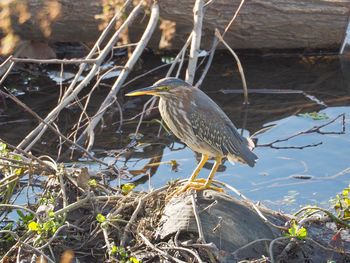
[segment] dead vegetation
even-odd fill
[[[206,240],[207,230],[203,230],[199,207],[199,196],[190,195],[196,231],[187,233],[173,233],[165,238],[159,238],[156,234],[163,216],[165,207],[169,204],[167,197],[177,183],[173,183],[146,193],[132,191],[132,183],[111,187],[103,172],[93,176],[86,168],[68,167],[55,161],[49,156],[35,157],[30,152],[35,145],[49,129],[59,140],[58,158],[64,143],[73,152],[77,151],[83,156],[98,163],[116,177],[121,176],[122,168],[107,163],[94,156],[91,150],[95,142],[95,132],[110,107],[118,108],[120,126],[124,123],[123,109],[116,97],[125,86],[147,75],[150,71],[125,82],[152,36],[159,19],[159,9],[158,2],[135,1],[127,0],[119,7],[86,57],[79,59],[38,59],[10,56],[1,64],[1,86],[15,66],[21,63],[48,64],[60,64],[62,75],[68,63],[78,65],[79,69],[69,84],[60,83],[61,93],[56,107],[45,117],[41,117],[3,87],[1,93],[4,98],[13,100],[17,105],[34,116],[38,124],[16,147],[3,140],[1,144],[0,210],[3,221],[0,236],[2,262],[12,262],[24,260],[35,262],[71,262],[73,256],[81,262],[197,262],[231,262],[248,259],[254,262],[273,262],[292,258],[309,260],[309,256],[319,247],[320,255],[333,254],[335,258],[348,259],[348,245],[336,244],[331,247],[316,241],[315,235],[305,236],[304,225],[314,220],[326,230],[326,222],[337,222],[334,230],[328,233],[326,240],[331,239],[333,234],[336,242],[343,242],[339,234],[348,229],[348,216],[338,217],[329,212],[315,207],[300,211],[301,217],[281,217],[275,222],[265,215],[265,209],[251,202],[231,186],[225,186],[242,197],[258,219],[276,230],[271,237],[251,240],[246,244],[227,253],[212,242]],[[166,65],[170,67],[166,75],[178,77],[187,64],[185,80],[200,87],[211,65],[216,48],[221,41],[231,53],[238,66],[244,89],[244,102],[248,104],[248,90],[242,66],[237,55],[224,40],[225,34],[233,24],[244,2],[240,4],[223,32],[216,31],[211,49],[203,57],[199,56],[203,21],[207,7],[216,2],[197,0],[194,6],[193,29],[183,47],[171,63]],[[143,11],[150,14],[145,31],[137,43],[120,43],[120,37]],[[118,69],[118,75],[98,109],[92,113],[87,110],[96,90],[106,75]],[[78,105],[80,116],[77,122],[71,124],[67,133],[63,134],[57,122],[61,112],[73,104]],[[111,62],[112,53],[125,48],[130,50],[125,64],[112,64],[106,69],[102,66]],[[144,106],[143,111],[133,118],[139,119],[135,134],[138,134],[144,115],[155,107],[156,99],[152,98]],[[165,45],[173,33],[173,24],[162,21]],[[34,200],[28,198],[27,203],[22,205],[12,204],[23,192],[30,196],[35,196]],[[320,132],[326,124],[284,139],[286,140],[311,132]],[[257,245],[264,247],[258,254],[252,254]],[[278,140],[263,147],[273,147],[284,140]],[[328,124],[342,118],[343,133],[345,118],[341,115]],[[10,220],[9,216],[15,212],[18,220]],[[198,77],[198,68],[204,65],[202,75]],[[127,146],[118,153],[127,150]],[[285,232],[287,237],[281,237]]]

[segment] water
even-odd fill
[[[301,206],[314,204],[326,207],[330,206],[329,200],[350,184],[350,138],[349,134],[350,98],[350,65],[334,56],[241,56],[249,88],[254,92],[249,96],[250,104],[245,112],[242,108],[241,80],[232,60],[228,55],[218,55],[215,60],[203,86],[203,90],[216,101],[239,128],[243,126],[245,136],[266,129],[255,136],[258,146],[254,151],[260,158],[254,169],[240,163],[233,165],[226,161],[220,167],[215,179],[232,185],[252,200],[259,201],[269,207],[287,212],[293,212]],[[122,132],[117,132],[119,127],[118,119],[119,113],[112,113],[106,116],[102,131],[97,131],[96,144],[93,150],[98,157],[125,170],[122,180],[111,178],[109,183],[114,186],[124,182],[133,182],[137,184],[137,190],[147,190],[162,186],[171,180],[188,178],[200,159],[194,152],[163,130],[158,138],[159,124],[150,120],[160,118],[156,111],[146,119],[140,130],[144,135],[135,149],[124,154],[116,160],[114,152],[130,143],[129,135],[135,131],[136,122],[127,122],[122,128]],[[57,87],[52,88],[48,78],[42,85],[33,80],[28,85],[39,86],[41,93],[22,95],[23,100],[38,112],[43,114],[53,107],[57,100]],[[23,122],[21,132],[15,134],[11,131],[17,126],[9,122],[19,117],[30,118],[12,107],[3,118],[4,125],[1,125],[0,137],[16,144],[34,126],[35,122]],[[124,102],[125,120],[139,113],[146,99],[140,98],[127,99],[120,95],[120,101]],[[284,139],[317,126],[321,126],[333,120],[341,114],[345,114],[345,123],[340,117],[317,132],[302,134],[284,142],[273,144],[279,149],[263,146],[277,140]],[[53,140],[47,136],[33,151],[42,154],[47,152],[54,156],[57,151]],[[164,76],[164,71],[158,71],[128,87],[127,90],[143,87]],[[163,63],[159,57],[145,55],[142,71]],[[78,161],[73,163],[78,166],[87,166],[92,171],[97,171],[103,168],[97,163]],[[75,113],[71,110],[61,115],[60,124],[70,123]],[[211,160],[200,173],[200,177],[207,177],[212,164]],[[97,106],[106,92],[100,89],[94,98]],[[160,163],[160,165],[146,167],[151,163]],[[48,95],[43,103],[42,92]],[[177,167],[171,164],[171,160],[176,160]],[[346,130],[343,134],[343,124]]]

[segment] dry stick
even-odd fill
[[[177,55],[172,63],[172,64],[165,77],[170,77],[170,76],[176,65],[180,59],[181,56],[182,58],[182,54],[184,54],[186,52],[187,48],[191,41],[193,34],[193,32],[191,32],[191,33],[187,39],[184,45],[180,51]]]
[[[120,33],[126,29],[134,20],[137,15],[141,10],[143,1],[141,1],[132,11],[128,17],[120,27],[114,34],[106,45],[97,59],[98,62],[94,65],[88,74],[80,84],[76,88],[75,86],[81,74],[85,68],[86,64],[82,64],[80,68],[73,81],[66,92],[62,99],[62,102],[58,105],[49,113],[45,119],[46,122],[51,122],[57,117],[61,110],[65,108],[69,103],[75,99],[80,92],[90,81],[95,75],[99,67],[112,48],[119,38]],[[46,124],[40,123],[35,129],[30,132],[22,142],[18,146],[20,149],[25,147],[25,151],[29,151],[32,146],[39,140],[47,128]],[[91,51],[87,58],[96,50],[98,45],[101,44],[105,37],[113,26],[112,21],[116,21],[122,14],[118,14],[112,19],[110,23],[101,35],[94,47]],[[128,4],[132,0],[128,0],[124,6]]]
[[[9,147],[17,151],[25,156],[30,159],[36,161],[43,166],[49,169],[49,171],[51,171],[55,172],[55,170],[53,170],[51,166],[50,166],[46,163],[37,157],[32,155],[13,145],[8,143],[0,138],[0,142],[2,142],[6,144]]]
[[[262,239],[257,239],[252,241],[245,245],[237,249],[233,252],[232,251],[232,255],[236,256],[239,252],[247,248],[256,244],[256,243],[263,242],[272,242],[272,239],[264,238],[260,238]],[[238,257],[234,258],[237,259],[237,258]]]
[[[190,249],[182,247],[177,246],[174,246],[166,248],[163,249],[176,250],[185,251],[193,255],[195,259],[199,262],[197,263],[204,263],[199,256],[198,253],[197,253]]]
[[[191,199],[193,211],[197,225],[198,231],[200,242],[205,243],[207,243],[206,242],[202,226],[201,221],[199,216],[199,212],[197,207],[195,197],[193,192],[191,195]]]
[[[161,250],[152,244],[142,233],[138,233],[138,234],[142,239],[145,244],[149,247],[157,252],[166,258],[170,260],[172,260],[179,263],[185,263],[187,262],[178,259]]]
[[[142,208],[144,202],[144,198],[141,197],[138,202],[138,204],[126,226],[125,226],[123,234],[121,239],[120,244],[121,247],[125,247],[125,243],[128,236],[128,234],[132,225],[135,221],[138,215]]]
[[[198,88],[201,85],[211,65],[214,55],[216,48],[219,42],[217,38],[214,35],[214,38],[211,50],[209,51],[210,53],[210,55],[205,68],[199,80],[198,81],[194,86]],[[223,39],[228,29],[229,29],[236,18],[242,7],[245,1],[246,0],[241,0],[240,4],[237,9],[234,15],[227,26],[226,26],[222,35]]]
[[[17,104],[22,107],[22,108],[28,112],[39,121],[42,123],[52,131],[59,137],[63,138],[66,141],[72,145],[76,147],[81,151],[85,153],[88,157],[95,161],[108,167],[110,167],[108,164],[95,157],[85,149],[68,138],[55,129],[52,125],[48,123],[44,120],[26,105],[13,95],[9,93],[6,93],[0,90],[0,94],[4,94],[2,95],[7,96],[10,98]]]
[[[237,63],[238,68],[241,76],[243,86],[244,96],[244,104],[249,104],[248,97],[248,91],[245,76],[244,71],[238,56],[237,55],[230,46],[226,43],[218,30],[216,28],[215,33],[216,37],[222,42],[231,53],[234,57]]]
[[[166,67],[167,67],[171,64],[164,64],[159,66],[158,66],[146,72],[135,77],[129,81],[123,84],[122,87],[125,87],[136,80],[148,75],[153,72],[163,68]]]
[[[81,109],[82,111],[76,124],[77,127],[73,133],[73,139],[75,143],[76,141],[76,137],[78,132],[81,127],[80,124],[83,118],[84,115],[87,119],[89,122],[89,117],[87,113],[86,113],[88,105],[90,101],[92,95],[95,90],[103,79],[114,67],[113,68],[104,73],[103,75],[98,78],[95,84],[89,92],[89,93],[87,96],[86,102],[85,103],[82,109]]]
[[[103,234],[104,238],[107,248],[108,254],[111,255],[112,247],[112,246],[108,239],[109,237],[108,238],[108,233],[106,228],[101,226],[101,227]]]
[[[269,246],[269,251],[270,259],[271,263],[275,263],[275,261],[273,253],[273,247],[276,242],[287,240],[292,238],[288,236],[286,237],[279,237],[271,241],[270,245]]]
[[[96,115],[92,117],[91,122],[88,126],[84,131],[78,140],[80,144],[86,135],[87,132],[91,139],[94,129],[100,121],[107,108],[106,106],[109,105],[119,91],[128,75],[131,70],[137,61],[149,41],[158,22],[159,14],[159,5],[155,2],[152,6],[151,11],[151,15],[147,26],[139,42],[130,58],[126,64],[124,69],[121,72],[118,78],[112,87],[109,93],[101,105]],[[89,142],[87,149],[90,149],[93,145]]]
[[[96,50],[100,51],[100,46],[103,42],[106,37],[110,32],[110,31],[114,29],[116,21],[120,19],[125,9],[131,2],[131,0],[127,0],[119,11],[119,12],[115,14],[111,20],[109,22],[106,28],[105,28],[100,36],[87,56],[86,59],[89,59],[95,55]],[[67,91],[64,96],[64,97],[68,95],[74,88],[86,66],[86,64],[82,64],[79,69],[78,73],[75,76]],[[130,17],[133,13],[133,11],[139,6],[138,4],[129,15]],[[101,53],[97,58],[98,60],[101,56]],[[121,25],[120,29],[127,20]],[[108,45],[109,45],[108,43],[104,49],[106,49]],[[113,49],[113,47],[108,47],[109,48]],[[114,46],[116,42],[114,42],[113,45]],[[126,25],[125,29],[128,26]],[[111,40],[114,37],[112,36]],[[132,21],[129,22],[132,23]]]
[[[88,64],[95,64],[97,61],[97,59],[40,59],[22,58],[11,58],[11,61],[15,62],[28,63],[48,64],[79,64],[83,63]]]
[[[4,74],[0,80],[0,85],[2,84],[14,66],[15,64],[15,62],[11,62],[11,63]]]
[[[36,248],[40,250],[41,250],[45,248],[51,244],[53,242],[60,232],[62,230],[66,228],[67,228],[71,227],[83,232],[84,230],[84,229],[69,223],[70,222],[65,222],[65,224],[59,227],[53,235],[45,244],[40,247]]]
[[[60,169],[59,173],[58,171],[58,176],[61,189],[62,193],[62,198],[63,210],[68,204],[66,190],[64,181],[63,176],[64,172],[63,169]],[[65,212],[63,215],[64,220],[66,220],[67,215]]]
[[[20,240],[20,238],[15,232],[8,230],[0,230],[0,234],[6,233],[11,235],[21,246],[26,246],[33,250],[34,251],[39,254],[47,260],[52,263],[56,263],[54,261],[47,256],[43,252],[36,248]],[[3,257],[1,260],[1,262],[7,262],[8,258]]]
[[[204,4],[203,0],[196,0],[193,10],[194,16],[194,24],[192,32],[193,37],[192,38],[191,46],[190,50],[188,66],[185,79],[188,83],[192,85],[194,80],[196,68],[198,57],[198,55],[200,51],[201,37],[202,31],[202,26],[204,14]]]

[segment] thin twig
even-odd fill
[[[271,241],[270,245],[269,246],[269,252],[271,263],[275,263],[275,261],[273,253],[273,248],[275,244],[276,243],[282,241],[291,239],[292,238],[288,236],[286,237],[279,237]]]
[[[11,58],[11,61],[15,62],[28,63],[48,64],[79,64],[83,63],[90,64],[95,64],[97,61],[97,59],[40,59],[22,58]]]
[[[210,55],[204,70],[199,80],[195,85],[196,88],[200,87],[200,86],[204,80],[205,77],[207,73],[208,72],[212,62],[216,48],[219,43],[218,39],[214,35],[213,43],[211,48],[209,52]],[[222,34],[222,38],[224,38],[224,37],[227,32],[238,15],[245,1],[246,0],[241,0],[240,4],[239,5],[232,18],[228,24],[225,28],[223,33]]]
[[[61,103],[54,108],[47,116],[44,120],[48,123],[53,121],[57,117],[61,110],[65,108],[68,104],[76,98],[80,92],[90,81],[95,75],[99,68],[99,67],[110,51],[118,40],[120,33],[124,31],[134,20],[142,8],[143,1],[141,1],[132,11],[124,22],[111,38],[98,57],[98,62],[96,62],[86,77],[75,88],[75,86],[78,81],[81,74],[86,67],[85,63],[81,64],[78,72],[63,97]],[[34,144],[39,140],[46,130],[48,126],[41,122],[37,127],[30,132],[26,137],[18,146],[20,148],[25,148],[25,151],[29,151]],[[126,5],[128,5],[132,0],[127,0],[120,12],[114,16],[114,17],[110,22],[107,27],[103,32],[93,48],[87,57],[87,59],[90,58],[95,51],[102,42],[105,37],[108,33],[110,29],[114,28],[114,23],[121,15]]]
[[[124,229],[124,231],[122,237],[120,241],[120,245],[121,247],[125,247],[125,243],[127,238],[130,231],[131,226],[133,225],[136,220],[138,215],[142,208],[144,202],[144,198],[141,197],[138,202],[138,204],[136,208],[130,218],[127,224]]]
[[[220,184],[229,189],[235,193],[240,197],[247,201],[254,209],[257,213],[263,220],[266,223],[278,229],[286,231],[288,228],[281,226],[276,225],[270,221],[264,216],[260,210],[257,205],[256,205],[240,192],[240,191],[233,187],[225,183],[213,180],[214,183],[216,183]]]
[[[242,81],[243,88],[244,94],[244,104],[249,104],[248,97],[248,90],[245,77],[244,70],[241,63],[239,58],[235,52],[233,50],[226,42],[223,38],[218,30],[216,28],[215,33],[216,37],[222,42],[231,53],[234,57],[236,61],[241,77]]]
[[[195,197],[193,192],[191,195],[191,199],[193,211],[197,225],[199,237],[200,242],[206,243],[206,242],[202,226],[201,221],[199,216],[199,212],[197,207]]]
[[[145,244],[152,249],[157,252],[161,255],[166,258],[174,261],[180,263],[187,263],[174,257],[163,251],[159,249],[150,242],[142,233],[138,233],[138,234],[142,239]]]
[[[83,132],[78,140],[78,143],[81,143],[86,135],[88,134],[91,140],[94,129],[100,121],[107,108],[106,106],[110,104],[111,100],[113,100],[120,89],[122,85],[140,56],[147,44],[150,39],[157,24],[159,15],[159,5],[155,2],[152,6],[151,11],[151,15],[147,26],[140,40],[133,53],[124,67],[115,83],[113,85],[109,93],[104,100],[99,108],[98,113],[93,116],[90,123],[87,128]],[[87,149],[90,149],[93,145],[89,142]]]
[[[28,112],[39,121],[47,127],[52,131],[59,137],[63,138],[64,140],[78,148],[79,150],[83,152],[90,158],[95,161],[108,167],[110,166],[106,163],[95,157],[89,152],[81,146],[71,140],[58,131],[50,124],[43,119],[36,113],[16,97],[10,93],[6,93],[0,90],[0,94],[7,96],[26,111]]]

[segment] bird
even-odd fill
[[[201,159],[188,181],[180,188],[176,190],[177,194],[191,190],[199,191],[207,189],[210,189],[222,192],[223,188],[212,186],[214,176],[222,161],[225,157],[231,162],[241,162],[247,164],[253,168],[258,158],[256,154],[252,152],[254,145],[253,141],[240,135],[236,127],[229,118],[217,104],[204,92],[181,79],[172,77],[168,77],[159,80],[151,86],[133,91],[126,94],[126,96],[133,96],[150,95],[160,97],[158,107],[162,118],[173,134],[194,151],[201,154]],[[205,164],[210,158],[214,158],[215,161],[207,179],[196,179],[199,173]]]

